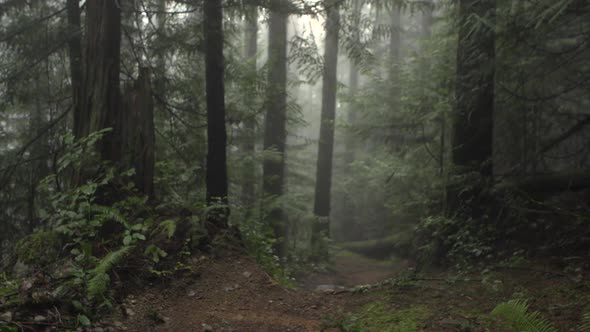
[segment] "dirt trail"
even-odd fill
[[[197,260],[191,273],[159,285],[153,285],[125,299],[120,314],[105,321],[103,327],[115,327],[114,331],[188,331],[220,331],[253,332],[320,331],[328,317],[336,317],[343,322],[351,317],[363,317],[362,328],[353,331],[423,331],[442,332],[465,331],[479,332],[490,331],[506,331],[489,315],[495,305],[515,297],[529,299],[533,308],[555,324],[559,331],[576,330],[583,308],[590,304],[590,283],[575,282],[561,274],[546,273],[547,266],[492,271],[484,276],[478,272],[458,278],[456,274],[447,273],[433,274],[412,280],[396,279],[393,283],[363,293],[311,291],[320,285],[352,286],[378,283],[406,270],[407,263],[403,261],[378,261],[341,251],[336,254],[332,271],[309,276],[300,283],[304,286],[298,290],[287,289],[278,284],[251,259],[239,256],[214,259],[205,257]],[[333,328],[324,331],[341,331]]]
[[[340,286],[348,288],[360,285],[375,284],[396,276],[401,272],[406,270],[408,266],[408,262],[394,257],[388,260],[378,260],[370,258],[340,249],[334,251],[333,261],[327,272],[317,273],[307,276],[300,281],[303,289],[313,290],[322,285],[329,285]]]
[[[353,297],[350,293],[332,294],[309,291],[319,285],[336,285],[349,287],[354,285],[379,282],[394,275],[401,268],[392,262],[382,262],[347,253],[336,255],[331,271],[310,276],[301,282],[307,289],[293,290],[287,289],[278,284],[251,259],[242,257],[229,257],[222,259],[211,259],[203,257],[196,265],[191,275],[174,281],[167,285],[157,286],[139,295],[128,297],[125,301],[121,315],[112,319],[121,330],[134,331],[285,331],[319,331],[326,316],[341,310],[360,307],[370,301],[370,297]]]

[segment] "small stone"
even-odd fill
[[[7,322],[11,322],[13,318],[13,313],[9,311],[7,312],[5,312],[0,315],[0,320]]]
[[[132,309],[128,308],[126,308],[125,311],[126,315],[130,316],[134,316],[135,314],[135,313]]]
[[[202,325],[203,330],[202,328],[202,331],[205,332],[213,332],[214,330],[212,326],[204,323]]]
[[[123,326],[123,323],[119,321],[115,321],[113,324],[115,327],[120,328]]]
[[[35,316],[33,320],[35,321],[33,322],[39,323],[44,322],[48,319],[45,317],[40,315],[36,315],[38,316]]]
[[[187,296],[190,297],[194,297],[196,296],[196,292],[193,290],[192,290],[188,292]]]
[[[244,271],[242,275],[246,278],[250,278],[252,275],[252,273],[248,271]]]
[[[105,329],[101,327],[97,327],[92,331],[97,332],[105,332]]]

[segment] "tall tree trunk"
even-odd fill
[[[460,19],[459,38],[457,53],[457,60],[456,111],[454,116],[452,144],[452,159],[457,171],[464,174],[472,173],[478,173],[483,182],[492,178],[493,124],[494,105],[495,55],[495,35],[494,28],[482,23],[470,21],[475,17],[481,17],[487,22],[495,23],[495,0],[460,0],[459,5],[459,15]],[[466,214],[477,215],[481,208],[476,206],[479,200],[472,198],[480,194],[477,190],[471,192],[454,188],[448,194],[449,207],[456,212],[460,208],[465,208]],[[478,29],[473,29],[473,24],[479,24]]]
[[[426,0],[424,3],[424,7],[421,14],[420,21],[421,29],[420,33],[422,38],[430,38],[432,26],[434,22],[433,14],[434,10],[434,4],[432,0]]]
[[[80,110],[80,125],[78,132],[81,137],[93,132],[108,128],[112,128],[111,132],[105,135],[98,145],[98,149],[101,154],[101,159],[118,163],[121,158],[121,128],[122,124],[120,120],[120,78],[121,24],[121,4],[124,0],[117,1],[109,0],[91,0],[86,2],[86,44],[85,57],[86,61],[81,109]]]
[[[136,188],[142,193],[148,196],[151,201],[154,197],[155,144],[154,111],[153,95],[151,83],[151,73],[149,68],[141,68],[139,74],[138,78],[133,86],[128,88],[125,95],[122,116],[126,117],[122,122],[126,124],[132,124],[122,127],[123,147],[123,154],[124,164],[132,167],[136,170],[133,179]]]
[[[48,135],[43,133],[43,129],[46,124],[47,115],[41,98],[47,98],[46,89],[46,85],[50,83],[40,77],[34,81],[35,91],[35,107],[31,107],[29,115],[29,132],[31,136],[37,138],[31,146],[30,153],[33,161],[30,166],[29,191],[27,202],[27,233],[31,234],[38,225],[36,206],[37,195],[39,182],[49,174],[47,162],[49,154],[48,141]]]
[[[271,9],[269,20],[268,71],[267,109],[265,119],[265,128],[263,148],[265,152],[277,154],[271,157],[265,156],[263,167],[263,191],[266,197],[281,198],[284,192],[284,181],[286,134],[287,78],[287,29],[288,15],[283,8],[288,4],[288,0],[280,0],[280,4],[275,8]],[[275,253],[280,257],[284,256],[286,248],[286,227],[283,212],[280,205],[273,204],[271,210],[267,212],[266,223],[270,225],[273,230],[277,240],[274,246]]]
[[[157,96],[165,101],[166,98],[165,93],[165,87],[167,70],[166,69],[166,52],[160,48],[155,56],[156,60],[155,71],[155,76],[154,89]],[[156,7],[157,11],[156,18],[156,25],[158,32],[155,38],[162,40],[167,39],[166,29],[167,23],[166,4],[166,0],[157,0]]]
[[[208,214],[208,221],[218,228],[226,228],[229,211],[227,207],[228,197],[227,160],[226,152],[227,136],[225,125],[224,80],[223,31],[222,0],[207,0],[204,5],[205,24],[206,70],[207,116],[207,135],[208,141],[206,181],[207,189],[206,198],[208,206],[218,206]]]
[[[314,232],[316,238],[322,235],[329,236],[330,227],[329,223],[332,176],[333,153],[334,145],[334,130],[336,107],[337,79],[338,43],[340,20],[340,16],[338,2],[331,1],[326,4],[327,12],[324,64],[322,95],[322,105],[320,131],[317,164],[315,195],[314,213],[319,219]]]
[[[401,31],[402,31],[401,9],[398,5],[394,3],[391,8],[390,18],[391,30],[389,45],[390,65],[391,65],[389,79],[393,82],[392,101],[395,109],[399,110],[401,99],[401,87],[400,83],[402,55],[401,49],[402,45]]]
[[[250,209],[254,203],[255,191],[255,183],[256,175],[253,157],[255,153],[255,140],[256,120],[255,115],[249,115],[244,121],[244,128],[245,136],[243,146],[244,154],[249,157],[246,166],[245,164],[244,181],[242,192],[243,202]],[[254,76],[257,71],[257,45],[258,23],[258,8],[252,5],[246,13],[245,40],[245,58],[249,65],[249,73]],[[245,102],[251,110],[255,104],[252,97],[249,93]]]
[[[68,46],[70,66],[71,85],[72,91],[73,117],[73,133],[76,138],[81,138],[83,126],[81,122],[82,113],[81,108],[82,78],[83,69],[82,68],[82,55],[81,32],[81,16],[79,4],[79,0],[67,0],[67,12],[69,29]]]
[[[344,194],[342,205],[343,212],[340,221],[342,225],[344,239],[350,241],[355,240],[359,240],[358,224],[356,223],[357,213],[355,206],[356,198],[361,193],[356,191],[349,191]],[[357,139],[352,131],[347,133],[345,144],[346,153],[345,156],[346,167],[345,165],[346,174],[352,174],[352,164],[355,160],[355,152],[357,145]],[[353,43],[360,43],[360,34],[361,0],[353,0],[352,8],[354,21],[352,29],[353,39]],[[349,68],[349,92],[353,99],[358,91],[359,85],[359,72],[356,63],[356,59],[351,58]],[[352,127],[357,124],[357,110],[353,107],[355,103],[349,103],[347,111],[347,119],[348,125]]]

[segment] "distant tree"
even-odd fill
[[[420,21],[420,28],[421,28],[420,32],[422,38],[428,38],[431,36],[433,23],[434,21],[433,15],[434,9],[434,2],[431,0],[425,0],[424,3],[424,7],[421,14]]]
[[[288,14],[285,7],[290,3],[286,0],[277,0],[277,6],[270,9],[269,22],[268,67],[268,87],[266,99],[266,110],[264,140],[263,146],[265,153],[274,155],[270,156],[266,155],[263,164],[263,192],[267,197],[280,198],[284,194],[285,171],[286,122],[287,94],[287,30]],[[275,252],[282,257],[285,253],[285,245],[286,227],[281,204],[273,206],[267,215],[266,221],[272,228],[278,240],[274,246]]]
[[[344,211],[339,218],[344,230],[343,234],[346,240],[357,240],[359,233],[354,231],[357,227],[355,206],[354,203],[356,200],[356,191],[344,193],[342,205]],[[348,175],[352,170],[352,163],[356,160],[355,152],[358,148],[357,138],[352,131],[349,131],[345,139],[346,159],[345,171]],[[360,45],[360,32],[361,10],[362,7],[361,0],[352,0],[352,14],[353,20],[351,29],[352,37],[352,42],[356,45]],[[351,56],[349,60],[349,64],[348,91],[354,99],[359,89],[359,71],[356,63],[358,60]],[[347,109],[346,116],[348,124],[351,128],[357,125],[357,113],[359,113],[353,102],[349,102]]]
[[[206,95],[207,103],[207,136],[208,140],[206,186],[206,195],[207,205],[217,207],[212,209],[208,215],[209,222],[218,228],[226,228],[228,219],[229,211],[227,207],[228,197],[227,158],[226,154],[227,136],[225,125],[224,78],[223,33],[223,13],[221,0],[209,0],[204,3],[205,29]]]
[[[495,95],[495,36],[494,27],[489,24],[494,24],[496,7],[495,0],[460,0],[459,5],[459,33],[457,53],[457,59],[456,108],[453,121],[452,150],[452,160],[458,172],[462,174],[478,174],[483,182],[492,177],[493,122]],[[476,214],[481,207],[477,207],[478,201],[472,197],[480,194],[476,191],[466,191],[461,188],[455,188],[448,193],[449,208],[456,211],[459,207],[465,208],[467,214]]]
[[[253,205],[255,193],[255,166],[252,158],[255,152],[255,141],[256,119],[255,115],[248,115],[244,122],[244,127],[245,135],[243,145],[244,153],[252,160],[246,164],[245,177],[245,181],[242,190],[242,194],[245,205],[249,206]],[[246,14],[244,35],[245,43],[244,55],[249,67],[250,74],[256,74],[257,70],[257,55],[258,49],[257,45],[258,39],[258,7],[252,6],[247,9]],[[254,103],[254,98],[249,94],[244,102],[252,106]]]
[[[314,234],[316,241],[320,235],[329,235],[329,224],[332,178],[336,105],[337,82],[337,70],[340,21],[339,2],[335,1],[328,1],[326,5],[327,12],[325,46],[321,118],[317,164],[315,192],[314,214],[320,218],[314,230]]]
[[[67,0],[67,13],[69,29],[68,30],[68,45],[70,68],[70,74],[72,94],[73,116],[73,133],[76,138],[80,138],[82,135],[82,122],[81,97],[83,79],[82,54],[82,45],[81,41],[82,37],[81,24],[81,12],[79,4],[79,0]]]

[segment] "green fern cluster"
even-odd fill
[[[108,273],[112,268],[118,264],[130,253],[133,248],[132,246],[125,246],[117,250],[108,254],[98,262],[95,268],[91,270],[89,274],[90,278],[87,285],[87,294],[89,298],[95,299],[103,295],[107,292],[110,279]]]
[[[523,300],[512,300],[499,304],[492,312],[492,314],[501,317],[517,331],[530,332],[557,332],[556,328],[552,326],[550,322],[543,318],[539,312],[528,312],[529,307],[527,302]]]

